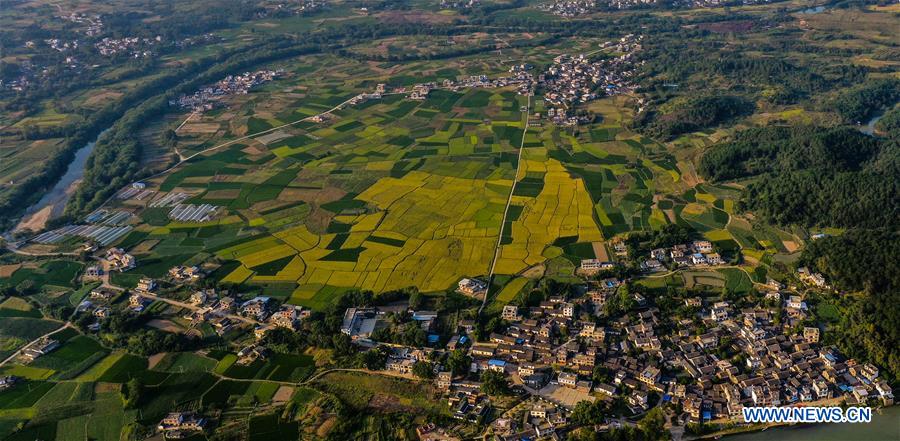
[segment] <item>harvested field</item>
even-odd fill
[[[11,277],[13,273],[17,270],[22,267],[22,264],[17,263],[17,264],[4,265],[0,265],[0,278],[6,278]]]
[[[174,333],[180,333],[183,331],[182,328],[177,325],[173,322],[169,320],[154,319],[147,322],[147,326],[148,326],[164,331]]]
[[[218,132],[220,129],[220,125],[217,123],[201,123],[189,122],[183,126],[179,129],[179,133],[184,134],[210,134]]]

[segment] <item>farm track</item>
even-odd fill
[[[528,118],[530,111],[531,97],[529,94],[527,101],[525,112],[525,119],[521,141],[518,151],[516,172],[514,178],[505,207],[501,223],[500,233],[496,244],[488,278],[488,286],[484,296],[482,304],[478,310],[478,316],[480,316],[487,303],[487,301],[490,295],[490,291],[494,277],[496,263],[499,256],[502,244],[503,234],[505,227],[509,209],[514,192],[515,192],[516,184],[522,163],[522,153],[524,148],[524,144],[528,128]]]

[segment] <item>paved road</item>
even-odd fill
[[[490,271],[488,277],[488,288],[484,296],[482,304],[479,308],[478,313],[479,317],[484,308],[489,297],[491,287],[494,276],[496,263],[501,250],[501,244],[503,237],[503,231],[513,195],[516,187],[516,183],[522,163],[522,153],[524,149],[524,143],[527,133],[530,108],[531,96],[528,96],[525,113],[525,120],[522,138],[520,144],[518,151],[517,167],[515,176],[508,197],[502,219],[500,232],[491,264]]]

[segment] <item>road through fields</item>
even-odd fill
[[[516,186],[522,162],[522,153],[526,136],[528,125],[531,98],[528,94],[525,112],[525,120],[520,145],[518,151],[517,167],[514,179],[507,200],[501,224],[500,233],[496,244],[488,278],[488,287],[485,293],[482,304],[479,308],[478,313],[479,317],[486,305],[490,292],[493,281],[496,263],[499,256],[502,244],[503,234],[506,224],[506,220]]]

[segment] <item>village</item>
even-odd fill
[[[540,5],[539,9],[558,16],[571,18],[595,12],[596,10],[597,4],[595,0],[557,0]]]
[[[408,376],[419,362],[443,359],[433,353],[464,351],[470,364],[464,373],[455,373],[438,363],[432,363],[436,387],[443,391],[456,419],[479,422],[490,409],[491,398],[481,390],[481,379],[488,372],[500,373],[520,393],[530,397],[519,409],[525,411],[524,424],[507,414],[495,416],[492,426],[496,439],[555,439],[550,436],[567,427],[567,416],[581,401],[621,403],[626,415],[640,415],[657,406],[663,406],[677,424],[739,421],[743,406],[832,405],[836,403],[892,405],[893,392],[876,367],[844,356],[834,347],[820,345],[821,329],[805,325],[808,312],[802,296],[771,280],[765,287],[765,305],[740,307],[728,301],[687,296],[672,317],[666,317],[642,295],[625,293],[623,280],[609,279],[585,283],[575,296],[557,295],[528,308],[508,304],[501,312],[503,327],[477,342],[474,320],[461,320],[445,345],[435,345],[439,337],[430,333],[438,317],[431,311],[411,311],[411,319],[430,334],[427,347],[405,347],[392,344],[385,370]],[[385,324],[385,311],[374,308],[348,308],[342,328],[364,351],[381,345],[371,337]],[[607,316],[607,303],[630,295],[632,308],[623,316]],[[458,292],[479,295],[487,285],[476,279],[463,279]]]
[[[875,366],[843,356],[835,347],[821,345],[821,328],[811,325],[802,287],[788,287],[771,279],[760,287],[762,300],[758,305],[705,296],[685,296],[663,313],[653,300],[629,288],[629,281],[603,275],[620,263],[583,260],[581,268],[587,280],[570,292],[551,296],[532,306],[505,305],[500,315],[501,325],[487,334],[479,334],[476,319],[457,319],[451,334],[442,333],[440,324],[445,318],[435,311],[408,308],[405,304],[350,307],[344,313],[340,329],[362,351],[387,350],[384,372],[410,378],[421,377],[423,363],[456,419],[472,422],[489,422],[496,439],[552,439],[570,428],[568,417],[580,402],[603,401],[627,415],[640,415],[657,406],[664,406],[672,424],[736,422],[743,406],[780,406],[846,403],[892,405],[892,391]],[[96,319],[93,330],[114,313],[142,313],[153,301],[161,301],[189,309],[186,319],[196,326],[209,322],[221,336],[229,332],[252,332],[256,342],[245,344],[237,353],[239,365],[249,365],[270,355],[261,341],[272,328],[296,330],[310,311],[260,295],[247,299],[211,288],[195,288],[205,276],[200,267],[174,266],[163,280],[142,279],[123,308],[112,306],[119,292],[98,288],[78,308]],[[641,268],[650,271],[666,262],[674,267],[721,264],[711,243],[703,240],[652,250],[653,264],[645,261]],[[514,392],[524,398],[513,413],[492,414],[492,397],[483,390],[487,376],[499,376]],[[160,423],[160,430],[173,436],[203,429],[205,418],[193,413],[173,413]],[[400,315],[427,337],[413,346],[379,341]],[[107,251],[103,267],[110,271],[126,271],[137,264],[133,257],[116,248]],[[488,282],[471,276],[458,281],[457,293],[476,298],[487,294]],[[59,344],[48,337],[26,348],[20,357],[30,361],[54,350]],[[796,276],[808,287],[828,288],[823,276],[800,267]],[[421,439],[455,439],[441,428],[427,426],[420,428]],[[185,301],[163,298],[161,284],[171,293],[193,290]],[[453,357],[464,360],[462,370],[450,365]],[[627,255],[622,247],[615,248],[619,257]],[[612,419],[606,424],[622,424]]]
[[[561,55],[555,58],[553,63],[545,73],[538,78],[538,83],[548,104],[552,106],[546,113],[557,125],[578,123],[572,119],[575,105],[588,102],[603,96],[609,96],[633,93],[636,86],[629,80],[634,76],[637,65],[632,61],[633,54],[641,49],[640,42],[643,37],[629,34],[621,39],[618,43],[608,42],[600,46],[604,49],[608,48],[624,54],[614,57],[591,61],[590,57],[584,55],[572,56]]]
[[[251,88],[260,84],[271,81],[284,72],[280,70],[261,70],[253,72],[247,72],[237,75],[228,75],[223,79],[211,85],[202,88],[190,95],[184,95],[168,103],[172,106],[176,106],[193,111],[212,110],[223,97],[247,94]]]

